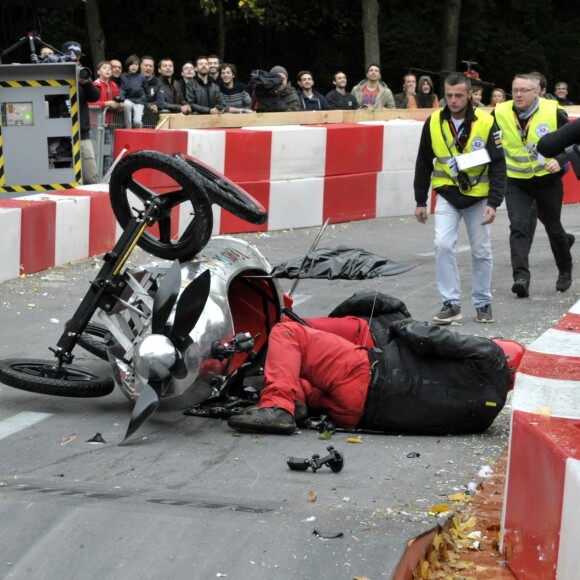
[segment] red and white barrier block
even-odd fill
[[[89,257],[109,250],[115,243],[115,220],[110,207],[107,184],[96,186],[85,186],[81,189],[61,192],[57,194],[37,194],[11,199],[0,199],[0,229],[4,251],[0,255],[0,282],[24,274],[36,272]]]
[[[301,126],[270,126],[207,130],[197,129],[154,131],[116,131],[115,153],[126,147],[129,152],[144,149],[157,149],[168,153],[183,152],[197,158],[222,173],[245,189],[267,209],[269,216],[268,224],[256,227],[214,206],[214,234],[319,226],[329,217],[332,223],[381,217],[413,214],[415,205],[413,191],[414,166],[423,122],[396,119],[395,121]]]
[[[516,377],[514,392],[512,422],[504,504],[502,550],[510,568],[518,578],[559,579],[566,580],[580,577],[580,301],[556,326],[541,336],[529,346]]]

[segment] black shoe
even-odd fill
[[[567,237],[569,249],[574,245],[575,241],[575,237],[573,234],[569,233],[566,234]]]
[[[253,408],[237,415],[231,416],[228,420],[228,427],[242,432],[253,433],[292,434],[296,429],[296,424],[293,416],[288,412],[279,408]]]
[[[566,271],[564,272],[560,272],[557,279],[556,286],[556,290],[559,292],[564,292],[568,290],[571,286],[572,282],[571,272]]]
[[[517,295],[520,298],[529,297],[529,280],[523,279],[517,279],[512,286],[511,291]]]

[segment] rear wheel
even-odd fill
[[[243,189],[223,175],[201,162],[188,156],[184,156],[177,154],[174,156],[184,161],[204,178],[209,184],[207,189],[210,201],[219,205],[234,215],[251,223],[258,225],[266,223],[268,216],[266,209],[252,196]]]
[[[114,382],[111,377],[93,372],[92,370],[74,365],[64,365],[59,368],[54,362],[36,359],[7,359],[0,361],[0,381],[18,389],[34,393],[77,398],[91,398],[109,395],[114,390]]]
[[[78,340],[78,345],[85,349],[87,351],[103,360],[108,360],[107,351],[116,342],[113,336],[105,326],[97,323],[88,323]]]

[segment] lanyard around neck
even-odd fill
[[[460,126],[458,130],[456,130],[455,125],[452,120],[448,120],[449,126],[454,138],[452,142],[450,143],[443,128],[444,119],[441,116],[440,121],[442,135],[446,145],[452,157],[453,155],[452,148],[456,147],[460,154],[462,153],[465,146],[469,140],[473,126],[471,122],[467,123],[464,121]],[[462,144],[461,140],[465,137],[465,133],[468,126],[469,126],[469,130],[467,136]]]

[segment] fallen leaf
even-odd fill
[[[69,443],[75,439],[76,437],[76,433],[72,433],[64,437],[63,438],[61,441],[61,446],[63,446]]]
[[[474,500],[472,500],[471,496],[470,496],[464,493],[459,492],[454,494],[447,495],[448,499],[454,502],[461,503],[468,503]]]
[[[346,440],[347,443],[359,444],[362,443],[362,438],[360,437],[348,437]]]
[[[440,514],[441,513],[445,513],[451,511],[451,507],[447,504],[443,503],[441,504],[436,504],[428,508],[428,511],[430,515]]]

